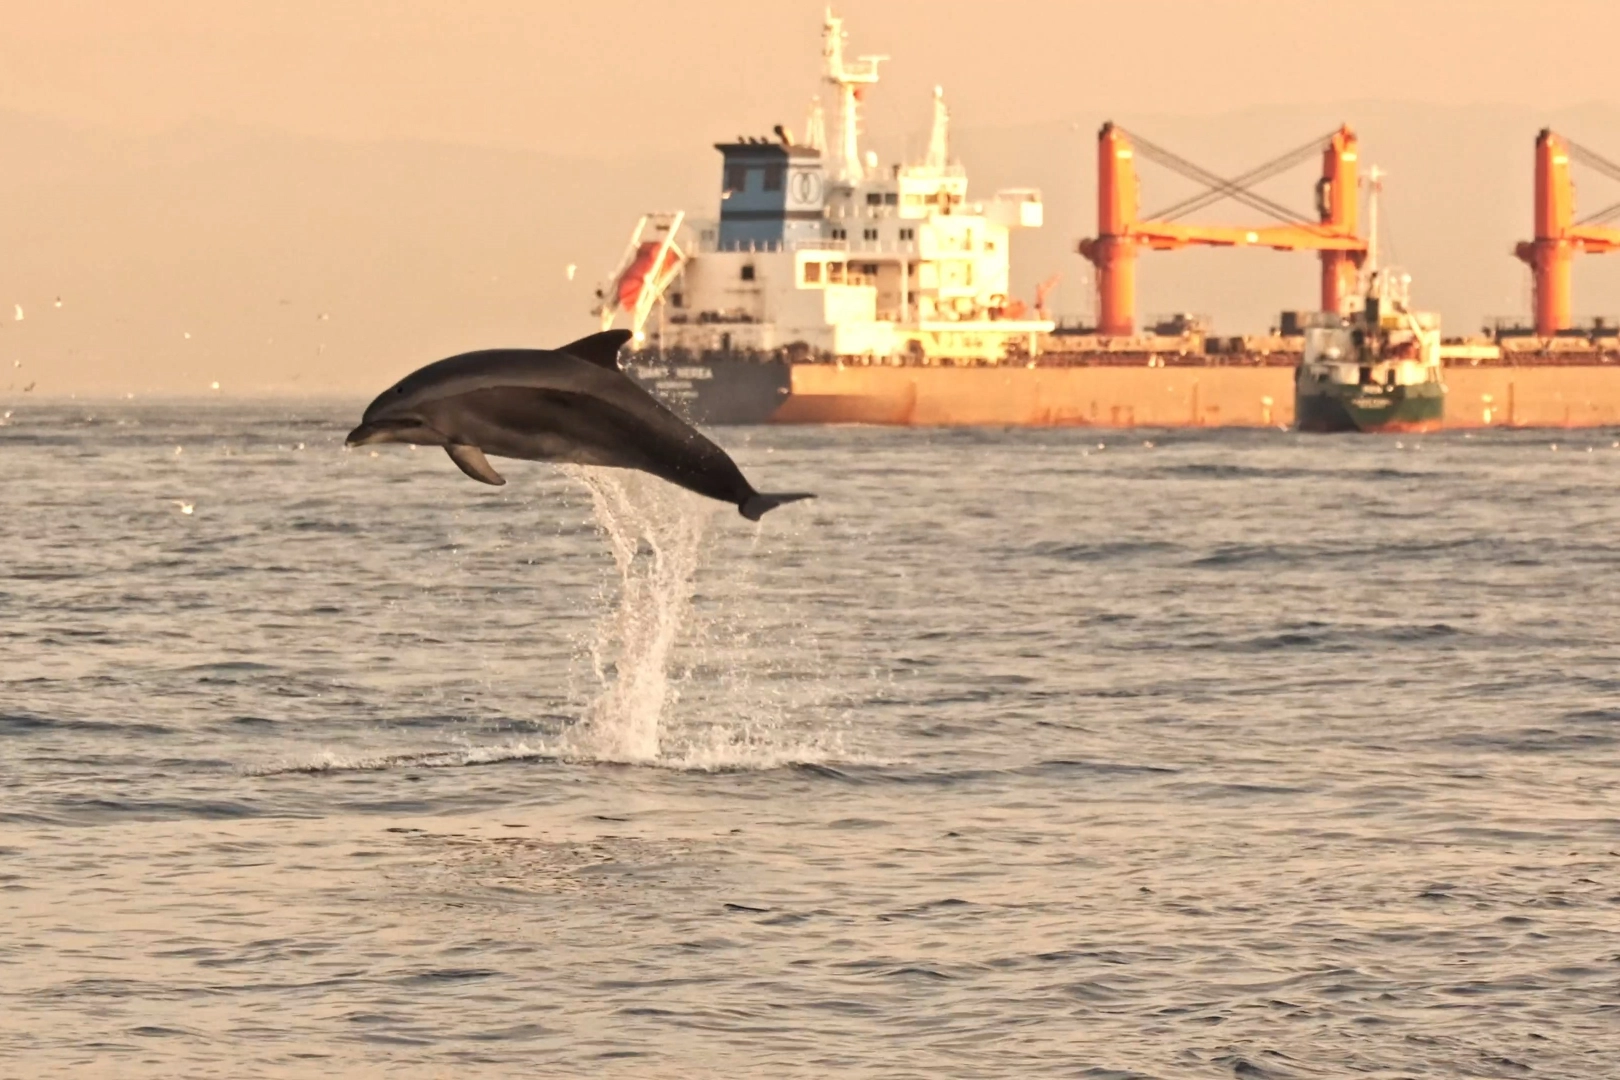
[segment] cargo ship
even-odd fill
[[[1012,231],[1042,226],[1043,205],[1037,189],[1008,189],[971,202],[967,173],[951,154],[948,110],[942,88],[935,87],[928,149],[919,161],[880,166],[876,154],[859,147],[862,101],[878,80],[879,56],[846,57],[843,22],[829,10],[823,28],[823,78],[838,102],[832,141],[818,98],[799,136],[779,124],[770,137],[743,137],[716,146],[722,157],[719,216],[698,222],[679,212],[646,213],[637,223],[620,263],[598,294],[603,330],[620,321],[635,333],[630,372],[698,420],[711,423],[794,421],[908,422],[907,393],[896,398],[857,387],[817,386],[798,370],[883,366],[913,370],[1029,363],[1055,325],[1044,309],[1045,285],[1034,305],[1009,297]]]
[[[1609,233],[1575,223],[1561,144],[1544,132],[1537,145],[1537,241],[1518,250],[1538,273],[1536,328],[1500,327],[1484,338],[1442,340],[1434,316],[1409,311],[1391,273],[1373,282],[1357,227],[1358,188],[1355,135],[1344,127],[1303,150],[1323,155],[1315,218],[1296,215],[1277,227],[1190,226],[1165,216],[1137,219],[1133,155],[1181,160],[1109,123],[1099,133],[1099,234],[1078,247],[1097,267],[1098,308],[1095,326],[1058,325],[1045,308],[1050,277],[1027,303],[1010,295],[1010,243],[1015,232],[1043,225],[1042,193],[1027,187],[970,197],[967,173],[951,152],[949,114],[942,88],[935,87],[928,150],[916,162],[883,164],[859,143],[861,110],[886,56],[847,56],[843,23],[829,9],[823,26],[822,79],[837,105],[830,118],[815,98],[803,129],[722,142],[718,214],[701,220],[678,210],[642,214],[620,259],[597,293],[600,325],[633,331],[626,370],[673,407],[704,424],[816,423],[1134,427],[1243,426],[1314,429],[1620,425],[1620,339],[1602,322],[1583,332],[1567,325],[1567,238],[1594,252]],[[1137,331],[1131,316],[1136,254],[1191,244],[1315,251],[1322,262],[1322,303],[1317,312],[1284,312],[1277,328],[1262,336],[1216,337],[1204,320],[1178,315]],[[1219,195],[1233,183],[1200,176]],[[1565,319],[1556,326],[1541,317],[1543,306]]]

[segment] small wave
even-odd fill
[[[130,1034],[141,1038],[158,1038],[177,1037],[206,1040],[208,1036],[198,1031],[186,1028],[157,1025],[144,1025],[130,1029]]]
[[[844,752],[841,739],[835,737],[825,740],[783,745],[714,743],[693,746],[670,756],[643,762],[649,766],[684,771],[714,773],[727,772],[758,772],[826,766],[830,763],[853,764]]]
[[[1434,642],[1441,649],[1450,647],[1441,643],[1469,632],[1447,623],[1396,624],[1385,626],[1340,626],[1316,620],[1308,620],[1283,626],[1272,632],[1248,637],[1214,637],[1208,640],[1187,643],[1186,648],[1224,652],[1255,653],[1294,649],[1316,649],[1326,652],[1351,652],[1389,643],[1408,646]]]
[[[119,721],[57,718],[21,713],[17,714],[0,714],[0,736],[33,734],[38,732],[105,733],[139,736],[173,734],[177,729],[162,724],[146,721]]]
[[[1562,719],[1567,722],[1574,723],[1586,723],[1603,724],[1620,723],[1620,710],[1603,708],[1580,710],[1566,713]]]
[[[1179,477],[1201,479],[1227,479],[1238,480],[1255,479],[1282,480],[1311,478],[1336,474],[1323,470],[1295,467],[1268,467],[1226,463],[1198,462],[1163,466],[1147,471],[1160,477],[1173,478]]]
[[[1073,759],[1052,759],[1009,770],[1015,774],[1027,776],[1060,776],[1081,774],[1098,776],[1148,774],[1175,774],[1182,770],[1172,767],[1159,765]]]
[[[1049,778],[1088,777],[1095,778],[1179,774],[1182,770],[1171,766],[1073,759],[1054,759],[1002,767],[987,766],[950,769],[928,769],[912,767],[907,763],[890,760],[860,760],[844,759],[835,762],[799,762],[795,767],[810,775],[852,784],[883,784],[949,787],[1013,778],[1038,777]]]
[[[1140,541],[1115,541],[1092,543],[1070,543],[1046,542],[1037,544],[1029,550],[1031,555],[1068,562],[1098,562],[1125,559],[1135,556],[1156,554],[1175,550],[1175,545],[1161,541],[1144,540]]]
[[[96,822],[120,820],[147,821],[166,821],[192,819],[227,820],[260,817],[265,813],[264,808],[256,804],[239,800],[196,798],[149,799],[100,797],[90,798],[67,797],[56,800],[57,820],[65,822]]]
[[[600,766],[633,766],[682,772],[720,773],[729,772],[761,772],[788,769],[824,770],[832,775],[843,775],[833,765],[871,765],[875,762],[851,762],[844,754],[841,738],[832,737],[778,745],[737,743],[718,739],[677,747],[657,757],[626,760],[616,755],[598,755],[559,739],[556,743],[519,741],[511,743],[381,755],[347,754],[326,750],[301,760],[288,760],[243,768],[243,775],[265,777],[466,768],[519,763]]]
[[[1296,554],[1273,544],[1227,544],[1220,546],[1210,554],[1193,559],[1192,565],[1208,567],[1238,565],[1256,562],[1279,562],[1300,557]]]
[[[1395,641],[1415,641],[1456,636],[1465,632],[1461,629],[1447,623],[1430,623],[1428,624],[1412,624],[1393,627],[1386,633],[1389,639]]]
[[[1498,751],[1513,754],[1539,754],[1582,753],[1614,746],[1618,740],[1615,736],[1599,731],[1562,731],[1541,727],[1527,727],[1514,730],[1464,732],[1445,736],[1432,740],[1435,744],[1468,750]]]
[[[267,777],[293,775],[313,775],[386,771],[410,769],[459,768],[528,761],[558,761],[558,754],[550,748],[520,742],[501,746],[467,747],[449,750],[381,755],[346,755],[331,751],[322,751],[305,760],[249,767],[243,770],[245,775]]]

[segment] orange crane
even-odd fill
[[[1534,314],[1536,335],[1549,338],[1572,325],[1571,263],[1575,252],[1599,254],[1620,249],[1620,230],[1601,224],[1620,214],[1620,203],[1578,221],[1574,219],[1574,188],[1568,171],[1572,158],[1620,180],[1620,167],[1570,140],[1566,140],[1546,128],[1537,137],[1535,148],[1534,240],[1517,243],[1514,254],[1531,267],[1534,279]]]
[[[1192,245],[1268,247],[1277,250],[1314,250],[1320,252],[1322,266],[1321,301],[1323,310],[1343,312],[1369,245],[1357,235],[1357,140],[1347,126],[1232,179],[1220,177],[1109,122],[1099,131],[1098,172],[1098,236],[1081,241],[1078,251],[1098,267],[1098,333],[1124,337],[1134,332],[1135,262],[1138,249],[1171,250]],[[1138,217],[1138,183],[1133,161],[1139,149],[1143,155],[1207,186],[1204,191],[1144,219]],[[1317,186],[1317,221],[1312,221],[1250,190],[1252,185],[1290,168],[1318,152],[1322,153],[1322,177]],[[1174,219],[1228,196],[1277,219],[1281,224],[1254,228],[1179,224]]]
[[[1045,303],[1048,294],[1061,281],[1062,275],[1060,271],[1035,286],[1035,298],[1033,306],[1036,318],[1043,321],[1049,318]],[[999,312],[997,317],[1015,320],[1025,318],[1030,310],[1030,306],[1020,299],[1014,299],[995,310]]]
[[[1044,281],[1036,285],[1035,290],[1034,308],[1037,319],[1046,320],[1050,318],[1046,305],[1047,298],[1050,293],[1060,282],[1063,276],[1061,272],[1054,274]]]

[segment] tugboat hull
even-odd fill
[[[1432,432],[1440,429],[1444,418],[1445,390],[1440,383],[1387,387],[1350,386],[1303,390],[1296,394],[1296,428],[1302,432],[1326,433],[1341,432]]]

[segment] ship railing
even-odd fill
[[[735,241],[723,244],[716,242],[701,242],[692,250],[700,254],[729,253],[771,253],[805,251],[820,251],[857,254],[884,254],[917,257],[919,250],[915,240],[828,239],[804,239],[789,241]],[[964,251],[957,254],[968,254]]]
[[[892,219],[900,216],[899,207],[895,205],[832,204],[826,208],[826,215],[830,220]]]
[[[1151,328],[1151,332],[1158,336],[1207,335],[1211,332],[1214,322],[1212,316],[1206,313],[1178,312],[1151,314],[1142,322],[1144,326]]]
[[[922,221],[939,213],[941,208],[936,204],[926,202],[919,204],[894,205],[830,204],[825,207],[826,219],[839,221],[852,220],[882,220],[902,218],[908,220]],[[984,202],[967,203],[962,202],[952,202],[950,213],[955,216],[986,216],[991,205]],[[1021,199],[1004,199],[999,197],[994,201],[1016,204],[1020,202],[1040,203],[1040,198],[1038,194],[1033,197]]]
[[[778,253],[786,251],[820,250],[841,252],[851,250],[850,241],[835,239],[800,239],[789,241],[735,241],[724,243],[713,241],[700,243],[695,250],[700,253]]]
[[[966,166],[958,161],[942,166],[932,166],[919,163],[901,166],[899,175],[903,178],[925,180],[947,178],[954,179],[967,177]]]
[[[783,242],[779,241],[751,241],[716,242],[702,246],[699,250],[708,253],[766,253],[779,252],[785,250]]]
[[[848,252],[852,254],[878,254],[910,256],[914,258],[918,255],[918,246],[914,241],[862,240],[845,241]]]
[[[1612,316],[1594,316],[1584,323],[1556,331],[1550,338],[1565,340],[1582,339],[1593,342],[1617,336],[1620,321]],[[1492,340],[1523,338],[1543,339],[1536,332],[1534,323],[1521,316],[1498,316],[1485,319],[1483,329],[1485,334]]]

